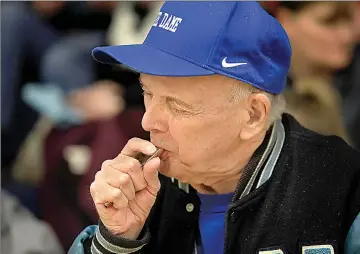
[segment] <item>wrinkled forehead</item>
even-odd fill
[[[233,91],[235,85],[242,85],[242,82],[220,75],[199,76],[193,77],[172,77],[156,76],[144,74],[140,74],[140,81],[144,89],[150,90],[153,93],[162,96],[170,96],[185,100],[188,99],[196,101],[215,101],[223,99],[224,97],[228,98],[228,94]]]
[[[145,74],[140,74],[140,83],[145,87],[150,89],[154,89],[158,88],[165,89],[171,91],[188,90],[193,91],[198,90],[219,90],[217,91],[226,90],[230,86],[236,83],[241,83],[236,80],[220,75],[197,76],[187,77],[177,77],[161,76],[157,76]]]

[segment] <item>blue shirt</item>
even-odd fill
[[[224,250],[224,244],[225,222],[225,214],[233,196],[233,192],[229,194],[211,195],[198,194],[201,201],[199,221],[201,244],[198,245],[198,254],[222,254]]]

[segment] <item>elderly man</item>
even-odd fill
[[[354,253],[354,238],[359,224],[353,224],[360,210],[360,155],[339,138],[321,136],[303,128],[289,115],[282,115],[284,103],[280,94],[285,85],[291,57],[291,50],[288,38],[281,25],[255,2],[170,2],[164,4],[144,43],[140,45],[117,46],[97,48],[93,51],[94,58],[103,63],[120,63],[140,73],[146,109],[142,123],[143,128],[150,132],[151,140],[131,139],[115,159],[104,162],[90,189],[100,219],[99,226],[89,226],[75,241],[69,253],[136,253],[177,254],[294,253]],[[162,154],[147,161],[143,167],[137,159],[138,154],[153,155],[157,148],[161,148]]]

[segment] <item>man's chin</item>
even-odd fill
[[[165,161],[161,161],[160,167],[158,171],[163,175],[170,177],[168,175],[170,170],[169,169],[168,161],[166,159]]]
[[[165,176],[170,177],[168,178],[174,177],[176,178],[174,174],[174,172],[172,172],[168,166],[162,165],[161,166],[159,170],[160,173]]]
[[[165,162],[166,163],[162,164],[159,170],[160,173],[165,176],[170,178],[174,178],[184,183],[188,183],[188,179],[182,174],[180,173],[179,175],[179,171],[173,169],[173,167],[171,167]]]

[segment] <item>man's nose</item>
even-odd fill
[[[168,117],[165,109],[162,105],[153,103],[150,105],[148,105],[142,119],[142,126],[145,131],[155,131],[166,132],[168,128],[167,119]]]

